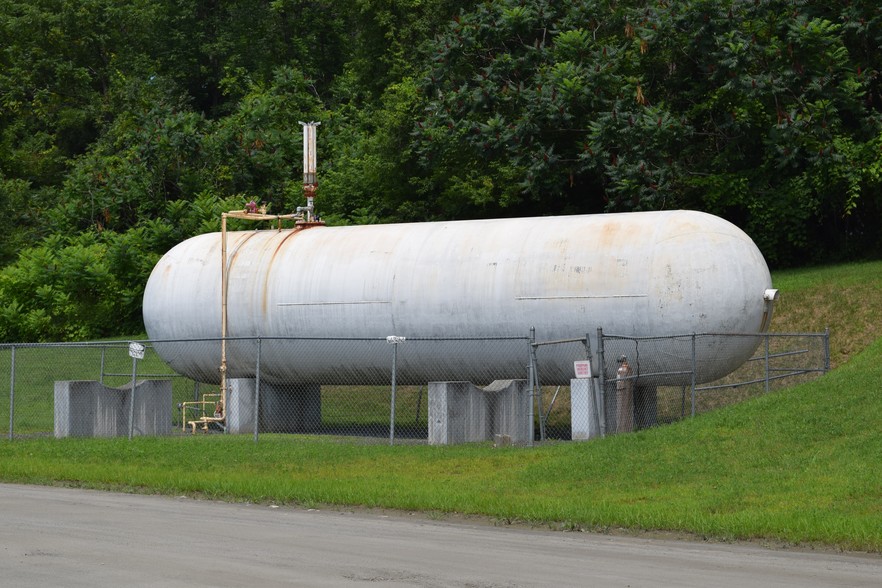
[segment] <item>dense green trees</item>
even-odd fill
[[[281,213],[300,205],[301,120],[321,120],[319,211],[332,223],[353,223],[696,207],[728,218],[749,231],[771,263],[780,266],[882,253],[882,56],[882,9],[872,0],[825,3],[807,0],[555,1],[361,0],[0,0],[0,336],[3,340],[89,338],[139,329],[141,290],[156,257],[183,238],[218,227],[220,213],[255,197]]]
[[[456,213],[465,205],[476,211],[489,205],[522,209],[524,200],[540,203],[545,210],[582,212],[688,207],[728,216],[749,231],[773,263],[794,263],[812,252],[878,247],[879,193],[879,61],[880,9],[869,4],[832,9],[819,3],[794,1],[728,2],[697,0],[672,2],[492,2],[460,17],[433,45],[433,66],[424,90],[429,104],[416,147],[439,188],[435,193],[448,213]],[[858,232],[872,238],[850,244]]]

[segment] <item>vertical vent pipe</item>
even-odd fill
[[[317,177],[317,127],[322,123],[318,122],[312,122],[306,123],[301,121],[299,122],[303,127],[303,174],[304,192],[307,202],[306,207],[298,207],[296,212],[305,212],[305,220],[309,222],[313,221],[314,203],[314,196],[318,186]]]

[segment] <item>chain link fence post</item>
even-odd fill
[[[129,412],[128,435],[128,439],[131,441],[133,437],[134,423],[135,388],[136,387],[137,359],[136,355],[132,352],[132,375],[130,392],[129,397]]]
[[[391,386],[390,411],[390,419],[389,442],[390,446],[394,445],[395,433],[395,415],[396,403],[397,381],[397,360],[398,344],[404,341],[406,337],[392,336],[387,336],[387,342],[393,346],[392,355]]]
[[[9,414],[9,430],[8,437],[10,441],[14,439],[14,423],[15,401],[15,347],[14,344],[11,348],[10,389]]]
[[[597,430],[602,438],[604,436],[605,428],[605,409],[602,391],[599,385],[599,371],[603,368],[595,364],[590,341],[590,334],[586,332],[585,339],[586,358],[589,362],[591,369],[591,378],[590,383],[592,396],[594,400],[596,423]]]
[[[824,350],[825,358],[824,373],[830,372],[830,331],[829,327],[826,326],[823,339],[824,343]]]
[[[538,411],[539,431],[539,441],[543,443],[546,439],[546,425],[547,417],[543,401],[543,397],[538,370],[538,355],[537,350],[539,346],[536,342],[535,337],[535,328],[531,328],[531,359],[533,367],[533,377],[535,381],[536,411]]]
[[[691,337],[691,372],[690,376],[691,396],[691,417],[694,418],[696,413],[696,373],[697,363],[696,352],[697,354],[696,345],[696,335],[694,332]]]
[[[764,337],[764,368],[765,374],[764,393],[768,393],[770,390],[770,337],[767,332]]]
[[[529,341],[529,375],[530,397],[528,418],[529,424],[528,447],[534,446],[534,433],[535,405],[537,401],[537,370],[535,350],[535,327],[531,327]]]
[[[253,428],[254,426],[253,437],[254,443],[257,444],[259,440],[259,425],[260,403],[260,393],[261,377],[260,373],[261,367],[261,361],[262,339],[258,336],[257,341],[256,363],[255,372],[254,407],[254,411]]]
[[[106,354],[106,346],[102,346],[101,351],[100,370],[99,379],[99,383],[103,385],[104,383],[105,368]]]
[[[597,327],[597,336],[598,386],[600,390],[601,402],[598,411],[602,411],[601,416],[601,437],[605,437],[607,433],[606,404],[605,358],[604,339],[602,328]]]

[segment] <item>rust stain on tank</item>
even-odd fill
[[[239,253],[242,248],[256,233],[252,233],[245,235],[244,239],[236,242],[233,247],[233,251],[229,253],[229,269],[231,270]]]
[[[309,229],[325,226],[323,222],[298,222],[294,228],[287,231],[283,238],[279,241],[273,250],[265,271],[261,296],[261,311],[264,317],[268,311],[268,283],[274,264],[279,253],[289,239],[302,232]]]
[[[229,304],[229,282],[235,262],[241,250],[245,245],[256,233],[252,232],[245,235],[244,239],[238,240],[233,246],[233,250],[229,254],[228,265],[228,269],[226,273],[226,284],[223,284],[223,288],[227,291],[227,304]],[[227,326],[229,334],[229,323]]]
[[[610,222],[603,225],[598,236],[598,248],[604,248],[611,247],[617,243],[621,237],[622,231],[622,224],[618,222]]]

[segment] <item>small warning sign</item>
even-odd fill
[[[143,359],[145,354],[145,348],[143,345],[136,342],[131,342],[129,345],[129,356],[135,359]]]
[[[591,366],[590,361],[584,360],[574,362],[575,378],[592,378],[591,370]]]

